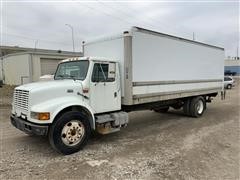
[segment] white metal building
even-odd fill
[[[2,57],[2,63],[0,64],[1,68],[0,68],[2,72],[0,73],[2,77],[0,77],[3,80],[4,84],[13,85],[18,85],[36,81],[38,81],[40,76],[48,74],[54,74],[56,70],[58,64],[60,60],[66,59],[70,57],[81,56],[79,53],[73,54],[75,53],[69,53],[65,54],[61,53],[57,53],[37,52],[22,52],[20,53],[9,54],[7,55]]]

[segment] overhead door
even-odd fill
[[[40,60],[41,64],[41,75],[52,74],[54,74],[57,68],[59,61],[61,61],[61,59],[52,59],[54,58],[49,59],[45,58],[41,58]]]

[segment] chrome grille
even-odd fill
[[[28,103],[29,95],[29,91],[23,90],[15,89],[14,94],[14,106],[18,108],[23,109],[27,111],[28,111]]]

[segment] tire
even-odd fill
[[[70,111],[72,112],[67,112],[65,113],[57,119],[56,119],[50,128],[48,136],[49,137],[49,141],[52,147],[57,151],[65,155],[71,154],[77,152],[83,148],[86,144],[90,136],[91,132],[91,128],[88,119],[82,114],[78,112]]]
[[[189,99],[186,99],[185,103],[184,101],[183,110],[184,114],[188,116],[191,116],[190,112],[190,108],[191,98],[187,98]]]
[[[227,89],[231,89],[232,87],[231,83],[230,85],[229,83],[227,86]]]
[[[169,108],[170,107],[163,107],[165,108],[154,109],[155,112],[160,113],[164,113],[168,112]]]
[[[206,109],[206,103],[205,99],[201,96],[196,96],[198,97],[194,97],[191,101],[189,111],[190,109],[190,114],[192,117],[196,117],[197,118],[203,115],[203,114]]]

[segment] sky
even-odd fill
[[[232,1],[228,0],[224,1],[163,1],[132,1],[112,1],[96,0],[83,1],[75,0],[69,1],[53,0],[49,1],[45,0],[0,0],[1,26],[1,39],[0,44],[14,46],[33,47],[48,49],[64,50],[73,51],[71,28],[65,24],[69,24],[73,27],[75,47],[75,51],[81,51],[81,45],[82,41],[86,41],[101,37],[117,34],[127,30],[132,26],[137,26],[189,39],[193,39],[193,31],[195,36],[195,40],[225,48],[225,56],[236,56],[239,43],[239,1]]]

